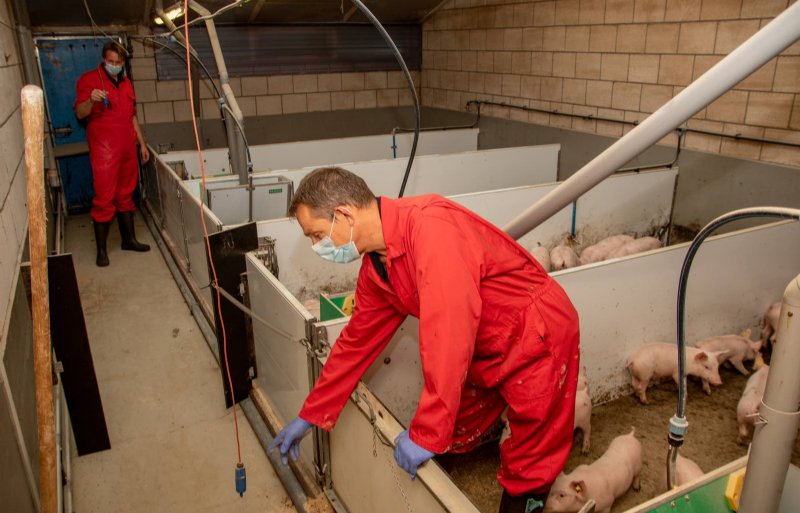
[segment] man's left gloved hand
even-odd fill
[[[399,466],[411,475],[412,481],[415,477],[418,466],[422,464],[433,457],[436,454],[427,450],[414,443],[410,438],[407,430],[403,430],[398,436],[395,441],[395,458]]]

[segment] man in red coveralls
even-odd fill
[[[319,168],[302,180],[290,209],[321,258],[346,264],[364,254],[357,283],[354,315],[334,345],[321,374],[297,418],[277,435],[270,449],[279,446],[284,463],[299,456],[299,440],[314,425],[330,431],[361,376],[384,348],[408,314],[419,318],[419,343],[424,385],[411,426],[396,439],[395,459],[414,478],[418,466],[437,454],[467,452],[481,443],[506,409],[511,435],[500,445],[501,465],[497,477],[504,489],[500,513],[531,513],[542,509],[550,487],[565,464],[572,442],[575,393],[579,366],[579,333],[577,313],[562,288],[548,275],[531,255],[500,229],[461,206],[436,194],[398,199],[376,198],[361,178],[341,168]]]
[[[150,247],[136,240],[133,215],[135,210],[132,194],[136,187],[138,178],[137,140],[142,161],[149,160],[149,153],[136,116],[134,91],[130,81],[123,72],[127,51],[117,42],[109,42],[104,45],[102,54],[103,62],[96,68],[83,74],[77,82],[77,97],[73,105],[77,118],[87,120],[87,137],[95,194],[91,211],[94,226],[97,251],[96,266],[109,266],[106,244],[110,223],[116,214],[122,239],[122,249],[140,252],[149,251]]]

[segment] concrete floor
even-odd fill
[[[275,512],[286,513],[295,511],[241,410],[238,414],[242,456],[247,472],[247,491],[241,499],[233,487],[236,456],[233,412],[225,409],[220,371],[139,213],[136,220],[137,237],[153,247],[149,253],[122,252],[119,248],[119,233],[114,222],[108,242],[110,267],[95,267],[95,245],[91,221],[88,215],[68,218],[65,249],[73,254],[93,358],[112,446],[110,450],[81,457],[73,456],[74,511],[79,513],[166,512]]]

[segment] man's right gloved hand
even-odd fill
[[[291,455],[293,461],[297,461],[300,455],[300,448],[299,444],[304,435],[310,430],[312,424],[299,417],[297,417],[283,429],[278,433],[267,449],[271,452],[274,448],[279,447],[282,463],[288,466],[288,456]]]

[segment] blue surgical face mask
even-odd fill
[[[330,234],[323,238],[318,243],[312,245],[312,249],[322,258],[331,262],[338,263],[349,263],[359,258],[360,254],[355,244],[352,239],[352,226],[350,232],[350,242],[341,246],[335,246],[330,236],[332,232],[335,221],[335,212],[334,214]]]
[[[118,66],[109,64],[108,63],[104,63],[105,69],[110,75],[115,76],[119,75],[122,71],[122,66]]]

